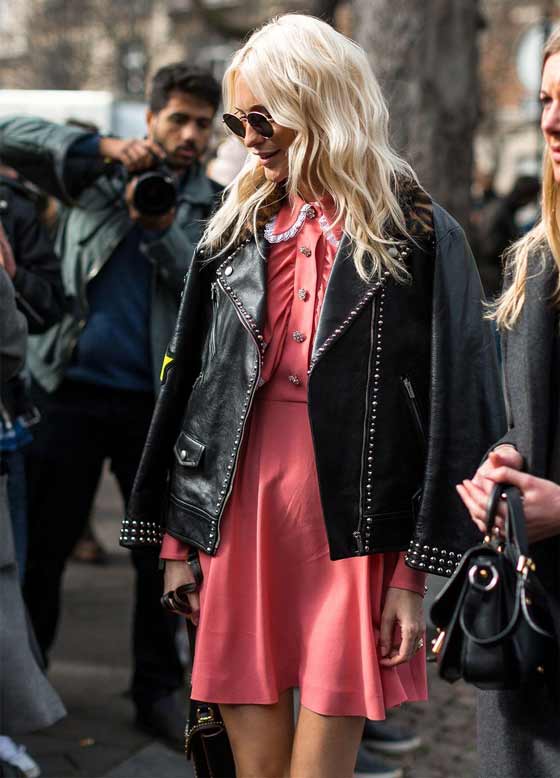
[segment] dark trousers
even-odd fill
[[[34,440],[27,452],[29,543],[24,591],[27,604],[40,647],[47,657],[54,640],[59,616],[62,578],[67,560],[87,524],[104,461],[108,459],[125,503],[129,497],[154,405],[153,394],[107,388],[67,380],[51,395],[37,386],[33,386],[33,398],[43,417],[34,432]],[[158,568],[158,550],[132,550],[132,559],[136,572],[136,585],[133,622],[134,667],[132,681],[132,697],[139,711],[148,708],[154,701],[178,688],[182,684],[183,672],[175,646],[176,618],[164,612],[160,604],[164,577]]]

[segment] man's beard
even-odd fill
[[[177,147],[171,151],[167,148],[164,142],[158,136],[157,132],[153,131],[153,140],[164,150],[166,155],[165,162],[171,169],[179,171],[187,170],[190,166],[200,158],[206,149],[199,151],[194,143],[188,142]],[[193,152],[193,156],[189,161],[174,155],[182,150]]]

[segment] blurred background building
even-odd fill
[[[37,112],[61,120],[77,114],[101,125],[102,129],[124,133],[142,120],[144,86],[148,75],[163,64],[184,57],[208,66],[220,77],[231,54],[249,30],[274,14],[289,10],[309,11],[334,18],[336,26],[351,34],[358,0],[149,0],[129,0],[124,4],[106,0],[18,0],[12,3],[0,1],[0,111]],[[540,140],[538,129],[538,90],[540,47],[544,33],[560,15],[559,4],[551,0],[480,0],[480,80],[479,91],[480,111],[476,145],[476,170],[494,177],[497,190],[506,191],[519,173],[536,173],[539,164]],[[93,90],[101,94],[70,95],[53,101],[53,96],[9,94],[6,90]]]

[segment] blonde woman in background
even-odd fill
[[[545,141],[542,200],[542,220],[508,252],[505,290],[498,302],[495,316],[502,333],[506,391],[509,407],[508,431],[471,480],[464,481],[458,489],[477,526],[484,531],[487,500],[494,483],[507,482],[518,486],[523,496],[529,542],[539,577],[550,593],[557,638],[560,634],[560,333],[559,325],[560,291],[560,32],[555,32],[545,45],[541,90],[542,115],[541,126]],[[481,778],[556,778],[560,773],[559,666],[545,668],[545,685],[516,691],[489,691],[479,693],[479,749]]]
[[[366,717],[381,720],[389,707],[427,698],[422,600],[426,571],[448,574],[476,533],[452,485],[503,430],[491,330],[482,320],[480,284],[462,230],[421,188],[413,171],[388,145],[388,111],[364,51],[322,21],[303,15],[286,15],[264,26],[236,53],[224,79],[225,122],[250,154],[208,226],[186,282],[177,327],[164,364],[163,385],[123,528],[123,545],[156,542],[162,528],[166,594],[193,580],[193,561],[185,565],[189,550],[198,551],[204,580],[199,593],[189,595],[191,618],[198,626],[192,697],[219,703],[233,748],[238,777],[350,778]],[[301,710],[294,726],[293,688],[301,691]]]

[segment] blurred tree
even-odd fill
[[[468,226],[473,158],[473,144],[478,115],[478,65],[477,34],[481,20],[478,0],[425,0],[421,3],[408,0],[354,0],[353,8],[355,37],[368,53],[375,72],[380,80],[390,106],[392,140],[399,152],[413,165],[422,183],[434,198],[449,210],[464,227]]]

